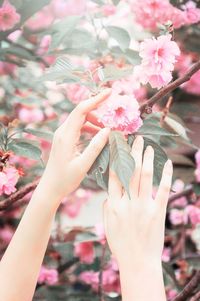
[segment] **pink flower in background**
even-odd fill
[[[182,6],[184,10],[185,14],[186,22],[188,24],[192,24],[196,23],[200,21],[200,9],[198,8],[197,7],[195,2],[193,1],[189,1],[184,5]]]
[[[56,18],[62,18],[67,16],[76,15],[81,15],[85,12],[86,6],[86,0],[53,0],[50,5],[51,9],[53,13]]]
[[[193,205],[189,205],[186,207],[186,211],[189,217],[192,224],[195,225],[200,223],[200,208],[197,207]]]
[[[18,114],[18,117],[22,122],[27,123],[39,122],[43,121],[44,117],[44,115],[41,109],[37,108],[27,107],[23,107],[19,110]]]
[[[99,289],[98,288],[99,280],[99,272],[89,271],[85,271],[83,272],[79,275],[79,279],[83,282],[89,285],[91,285],[91,287],[95,290]]]
[[[3,227],[5,228],[0,228],[0,240],[1,240],[7,244],[11,241],[12,237],[13,237],[14,231],[11,227],[7,226]]]
[[[196,168],[195,173],[197,183],[198,182],[200,182],[200,149],[196,152],[195,156],[196,164]]]
[[[101,8],[102,13],[106,16],[109,16],[115,14],[117,9],[115,5],[109,4],[105,4],[107,5],[103,5]]]
[[[82,85],[76,84],[69,84],[68,86],[67,84],[66,92],[67,96],[71,102],[77,104],[82,101],[87,99],[89,97],[90,91],[88,88]]]
[[[33,30],[33,31],[35,30],[44,29],[50,26],[53,22],[55,18],[51,9],[50,6],[45,6],[42,10],[38,12],[29,19],[26,22],[26,26]]]
[[[90,264],[94,261],[94,255],[95,257],[94,251],[94,247],[93,242],[84,242],[80,243],[76,243],[75,245],[75,248],[74,253],[75,251],[75,256],[79,257],[81,261],[81,262],[85,263]]]
[[[176,209],[175,208],[171,210],[170,213],[169,217],[172,224],[176,226],[177,225],[186,224],[188,221],[188,217],[186,212],[184,211],[186,210],[182,210]]]
[[[124,95],[119,95],[113,92],[107,101],[103,105],[98,108],[97,113],[98,118],[99,122],[102,122],[105,127],[107,127],[124,132],[126,134],[130,134],[136,131],[140,128],[142,124],[142,120],[140,117],[139,105],[136,99],[131,94],[130,96]]]
[[[0,75],[13,75],[16,69],[16,65],[10,63],[4,62],[0,62]]]
[[[17,183],[19,178],[19,174],[18,170],[14,167],[10,167],[5,167],[0,173],[0,195],[4,194],[9,195],[17,190],[15,186]]]
[[[173,184],[172,188],[174,192],[177,193],[183,191],[183,190],[185,186],[184,182],[182,180],[178,179],[177,178]],[[187,198],[183,196],[184,197],[181,197],[172,202],[172,206],[178,206],[185,207],[187,204]],[[174,193],[171,193],[172,196]]]
[[[169,35],[164,35],[160,36],[156,39],[154,38],[150,39],[146,39],[142,42],[140,46],[140,50],[139,54],[142,59],[141,65],[134,67],[134,73],[136,77],[140,78],[141,83],[146,84],[149,82],[153,88],[160,88],[170,82],[172,78],[172,72],[174,69],[174,65],[176,61],[176,57],[180,55],[180,50],[176,42],[171,41],[171,35],[167,34]]]
[[[53,285],[57,283],[58,282],[59,274],[58,276],[58,271],[56,269],[52,268],[47,268],[44,266],[42,266],[39,274],[38,281],[39,284],[45,283],[49,285]]]
[[[0,7],[0,31],[5,31],[13,28],[20,20],[20,16],[17,12],[15,7],[14,6],[10,4],[8,0],[5,0],[3,3],[2,7]]]
[[[171,249],[166,247],[163,249],[162,257],[162,261],[165,262],[169,262],[170,261]]]

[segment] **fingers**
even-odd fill
[[[67,131],[68,140],[69,140],[71,145],[75,144],[79,138],[81,129],[86,120],[87,114],[91,111],[95,109],[104,101],[110,96],[112,90],[110,89],[105,89],[104,91],[95,97],[89,99],[81,102],[71,113],[66,120],[61,126],[63,131]]]
[[[115,202],[120,200],[122,196],[123,192],[123,189],[121,184],[117,176],[114,171],[110,168],[109,173],[109,183],[108,188],[109,200],[110,204],[114,205]]]
[[[165,164],[164,166],[161,181],[158,190],[155,200],[157,202],[166,210],[167,205],[170,191],[172,181],[173,167],[171,160],[168,160]]]
[[[142,168],[140,182],[139,193],[139,197],[142,201],[144,200],[145,201],[151,198],[152,198],[152,194],[153,178],[153,168],[154,152],[153,148],[150,146],[148,146],[145,151],[144,155]]]
[[[107,143],[110,131],[110,129],[106,128],[103,129],[101,129],[93,138],[90,143],[84,151],[78,158],[75,159],[79,161],[77,161],[83,174],[86,174],[89,170],[96,159],[101,152],[103,148],[106,144]]]
[[[133,175],[131,179],[130,186],[130,194],[132,198],[137,198],[139,193],[139,188],[141,172],[142,164],[142,159],[144,143],[142,136],[137,136],[135,140],[134,141],[131,152],[131,154],[135,162],[135,169]]]
[[[101,129],[100,127],[96,126],[93,124],[89,122],[86,122],[83,126],[81,130],[81,132],[85,132],[89,133],[93,135],[98,133]]]
[[[103,127],[104,127],[102,123],[98,121],[98,117],[94,114],[96,113],[89,112],[87,115],[86,120],[95,125],[102,128]]]

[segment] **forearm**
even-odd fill
[[[154,301],[166,301],[166,297],[165,292],[163,278],[161,262],[154,264],[150,262],[145,264],[143,263],[140,264],[136,263],[131,264],[129,261],[129,265],[125,266],[126,265],[121,265],[120,270],[120,278],[122,294],[122,301],[147,301],[145,300]]]
[[[36,189],[15,233],[4,255],[0,264],[0,301],[22,301],[30,301],[33,296],[40,268],[42,263],[49,239],[52,225],[57,207],[57,201],[54,196],[50,196],[50,195],[41,182]]]

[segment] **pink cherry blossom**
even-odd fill
[[[82,101],[88,98],[90,93],[89,89],[86,87],[82,85],[76,84],[68,84],[66,88],[66,94],[70,101],[76,104],[77,104]]]
[[[19,173],[17,169],[14,167],[10,166],[8,167],[4,167],[4,168],[0,173],[0,195],[4,194],[9,195],[14,192],[16,191],[16,189],[15,185],[17,184],[19,177]]]
[[[10,4],[8,0],[5,0],[3,3],[2,7],[0,7],[0,31],[5,31],[13,28],[20,20],[20,16],[17,12],[15,7],[14,6]]]
[[[175,208],[171,210],[170,213],[169,217],[171,222],[173,225],[177,225],[186,224],[188,220],[188,217],[186,212],[184,211],[186,210],[182,210],[176,209]]]
[[[186,208],[186,210],[188,214],[190,220],[193,225],[199,224],[200,222],[200,208],[197,207],[193,205],[188,205]]]
[[[198,182],[200,182],[200,149],[196,152],[195,156],[196,164],[196,168],[195,173],[197,183]]]
[[[81,261],[81,262],[85,263],[90,264],[94,261],[94,247],[93,242],[83,242],[81,243],[77,243],[75,244],[75,248],[74,253],[75,251],[75,256],[79,257]]]
[[[18,117],[22,122],[27,123],[39,122],[43,121],[44,117],[44,115],[41,109],[32,107],[23,107],[19,110],[18,115]]]
[[[0,75],[14,75],[15,69],[16,71],[16,66],[13,64],[5,62],[0,62]]]
[[[44,266],[42,266],[39,274],[38,281],[39,284],[45,283],[49,285],[53,285],[57,283],[58,281],[58,271],[56,269],[52,268],[48,268]]]
[[[168,34],[160,36],[156,39],[155,38],[151,38],[146,39],[141,43],[140,48],[139,54],[142,59],[141,65],[135,67],[134,70],[135,76],[139,78],[142,84],[146,84],[149,82],[153,88],[160,88],[170,82],[172,78],[172,72],[174,69],[174,65],[176,61],[176,57],[180,55],[180,50],[176,42],[171,40],[172,36]]]
[[[169,262],[170,261],[171,249],[166,247],[163,249],[162,257],[162,261],[165,262]]]
[[[99,279],[99,272],[89,271],[85,271],[83,272],[79,275],[79,279],[83,282],[89,285],[91,285],[92,288],[96,291],[98,289]]]
[[[141,127],[142,123],[142,119],[140,117],[139,105],[136,99],[131,94],[130,96],[124,95],[120,95],[113,92],[106,102],[98,108],[97,113],[99,122],[102,122],[105,127],[108,127],[114,130],[118,130],[123,132],[126,134],[130,134],[137,131]]]
[[[61,18],[72,15],[81,15],[85,12],[86,6],[86,0],[67,0],[69,1],[63,0],[53,0],[50,5],[51,9],[53,13],[56,18]]]
[[[14,233],[14,231],[11,227],[7,226],[3,227],[5,228],[0,228],[0,240],[1,240],[7,244],[10,242]]]
[[[182,6],[184,10],[185,14],[186,22],[188,25],[191,24],[192,24],[196,23],[200,21],[200,9],[198,8],[197,7],[195,2],[193,1],[189,1],[184,5]]]
[[[176,179],[174,183],[173,182],[172,190],[176,193],[183,191],[183,190],[185,186],[184,182],[180,179]],[[187,198],[183,196],[184,197],[181,197],[172,202],[172,206],[176,206],[185,207],[187,204]],[[172,195],[175,193],[170,194]]]
[[[106,4],[102,6],[101,9],[102,13],[106,16],[109,16],[115,14],[117,9],[116,10],[116,6],[111,4]]]

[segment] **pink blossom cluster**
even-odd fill
[[[149,82],[152,88],[160,88],[164,86],[170,82],[172,78],[172,72],[174,69],[174,65],[176,61],[176,57],[180,55],[180,50],[176,42],[172,41],[172,36],[169,34],[160,36],[156,39],[157,38],[149,38],[144,40],[140,45],[140,49],[139,54],[142,59],[141,65],[135,66],[134,70],[134,74],[139,80],[142,84],[146,84]]]
[[[196,164],[196,168],[195,173],[197,183],[198,182],[200,182],[200,149],[196,152],[195,156]]]
[[[95,254],[94,251],[94,247],[93,242],[89,241],[88,242],[76,243],[75,246],[74,252],[75,256],[79,257],[81,262],[85,263],[90,264],[94,261]]]
[[[58,271],[56,269],[52,268],[48,268],[44,266],[42,266],[40,270],[40,272],[38,278],[38,283],[40,284],[45,283],[49,285],[53,285],[57,283],[58,282],[59,274],[58,276]]]
[[[2,171],[0,171],[0,195],[4,194],[9,195],[14,192],[16,191],[16,189],[15,185],[17,184],[19,177],[20,177],[19,172],[16,168],[12,166],[7,166],[9,167],[4,167]]]
[[[184,209],[179,209],[173,208],[170,212],[170,220],[173,225],[177,225],[186,224],[190,221],[191,225],[195,225],[200,223],[200,208],[194,205],[189,205]]]
[[[135,16],[136,21],[145,28],[152,30],[156,30],[158,28],[158,24],[165,24],[170,20],[175,28],[179,28],[182,26],[197,23],[200,21],[200,9],[196,7],[195,1],[189,1],[184,5],[182,5],[181,9],[175,7],[171,4],[169,0],[144,0],[140,1],[136,0],[130,0],[132,10]]]
[[[89,97],[90,91],[88,88],[82,85],[77,84],[73,83],[75,84],[68,84],[66,87],[66,94],[68,98],[72,103],[77,104],[82,101],[87,99]]]
[[[106,127],[108,127],[114,130],[118,130],[123,132],[126,134],[130,134],[137,131],[142,125],[142,120],[140,116],[139,105],[137,101],[133,95],[120,95],[114,92],[113,92],[106,102],[101,106],[97,110],[98,121],[102,123]]]
[[[20,16],[17,12],[15,7],[14,6],[10,4],[8,0],[4,0],[4,1],[1,7],[0,8],[0,31],[6,31],[13,28],[20,20]]]
[[[39,108],[26,106],[22,106],[24,107],[21,107],[18,113],[18,116],[19,120],[25,123],[30,123],[39,122],[43,121],[44,117],[44,115],[41,109]]]
[[[200,78],[200,70],[199,70],[190,78],[191,79],[180,86],[187,92],[196,95],[200,95],[200,84],[199,86]],[[176,69],[178,70],[180,76],[184,75],[191,66],[192,66],[193,62],[193,58],[191,54],[188,54],[182,53],[178,58],[176,65]]]
[[[0,240],[4,242],[6,244],[8,244],[11,240],[14,233],[14,230],[9,226],[7,225],[2,228],[0,228]]]

